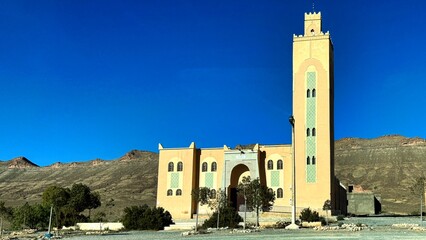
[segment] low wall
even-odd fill
[[[107,230],[118,231],[124,229],[124,227],[122,223],[118,222],[107,222],[103,223],[78,223],[76,224],[80,230],[87,231],[103,231]]]

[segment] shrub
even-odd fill
[[[344,215],[338,215],[337,218],[338,221],[340,221],[344,220]]]
[[[302,220],[300,221],[315,222],[320,220],[320,218],[318,212],[314,211],[313,212],[310,208],[306,208],[302,210],[300,216],[298,217]]]
[[[229,206],[227,206],[220,209],[219,220],[219,227],[227,227],[234,228],[238,227],[239,222],[242,222],[243,220],[236,210]],[[204,222],[202,226],[204,228],[216,228],[217,226],[217,221],[218,213],[217,211],[213,213],[211,217]]]
[[[138,206],[126,207],[124,210],[124,216],[122,220],[124,227],[128,230],[163,230],[165,226],[168,226],[173,223],[171,214],[167,211],[160,207],[158,208],[154,207],[150,209],[146,204],[142,206]]]
[[[321,221],[321,225],[328,225],[328,220],[323,217],[320,217],[319,221]]]
[[[285,228],[292,223],[290,222],[288,222],[279,220],[279,221],[276,222],[274,226],[274,228],[279,228],[277,229],[281,228],[283,229]]]

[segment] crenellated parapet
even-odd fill
[[[313,34],[314,35],[299,35],[293,34],[293,40],[296,41],[308,40],[321,39],[326,39],[330,38],[330,34],[328,30],[326,33],[321,32]]]
[[[321,18],[321,12],[317,12],[319,13],[313,12],[314,13],[308,12],[310,13],[305,13],[305,20],[320,20]]]

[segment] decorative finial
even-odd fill
[[[315,13],[315,9],[314,0],[312,1],[312,5],[313,13]]]

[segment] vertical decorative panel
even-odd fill
[[[280,184],[280,171],[271,171],[271,187],[278,187],[280,186],[279,182]]]
[[[312,129],[316,127],[316,96],[311,95],[311,97],[306,97],[306,118],[305,122],[306,128]],[[312,136],[312,133],[311,135],[306,137],[306,158],[309,157],[311,159],[316,156],[316,136]],[[306,164],[306,181],[309,183],[316,183],[316,165],[311,162]],[[315,89],[316,91],[316,72],[307,72],[307,79],[306,86],[311,92]]]
[[[209,173],[211,172],[205,174],[205,186],[209,188],[213,188],[213,173]]]
[[[316,165],[307,165],[307,182],[310,183],[315,183],[316,181]]]
[[[171,173],[171,178],[170,187],[173,188],[179,188],[179,173]]]

